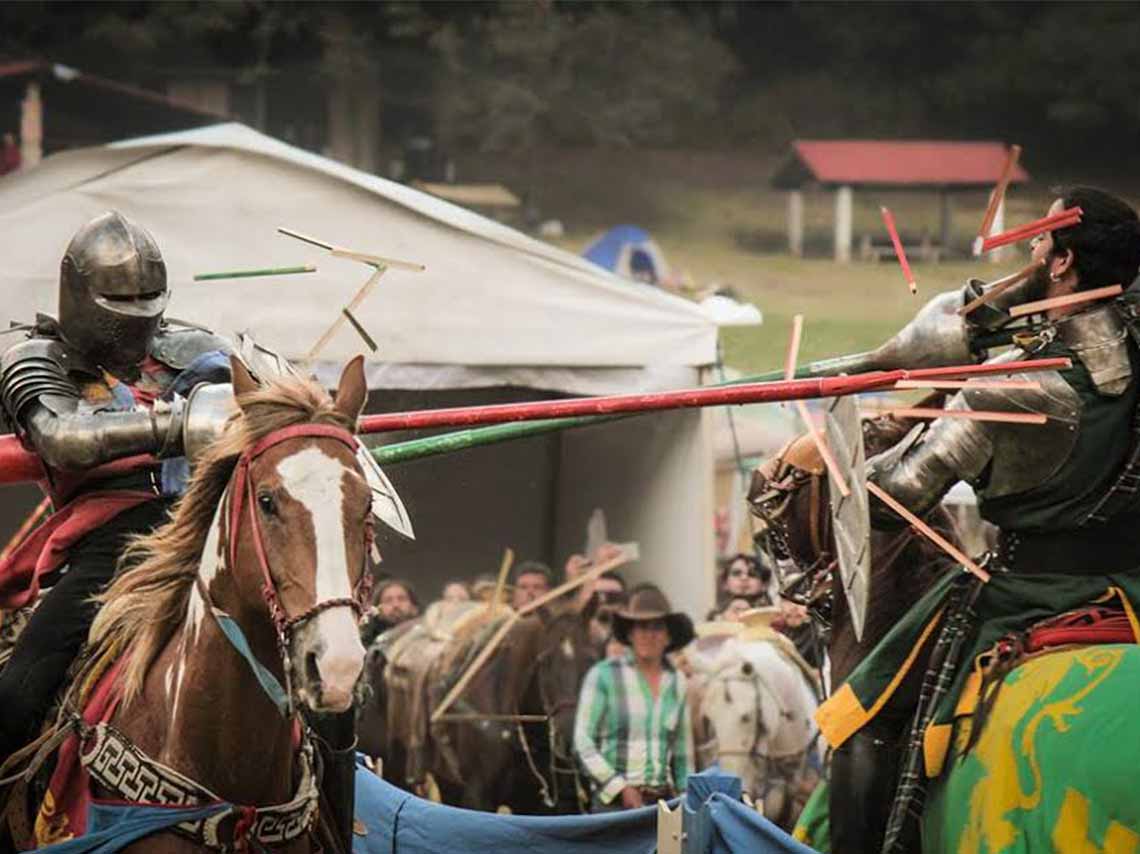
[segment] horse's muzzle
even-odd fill
[[[362,670],[365,653],[352,611],[348,607],[330,609],[318,615],[298,631],[294,658],[302,701],[314,711],[321,713],[334,713],[346,711],[353,703],[355,686]]]

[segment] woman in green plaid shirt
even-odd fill
[[[672,796],[683,790],[693,763],[693,745],[684,676],[670,665],[665,655],[686,645],[693,637],[692,623],[685,614],[671,612],[667,598],[656,586],[645,585],[632,592],[628,607],[614,615],[614,637],[629,648],[625,655],[600,661],[587,674],[579,699],[575,723],[574,746],[578,759],[594,783],[594,811],[636,808]]]

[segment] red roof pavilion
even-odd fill
[[[956,191],[989,190],[996,186],[1008,155],[1007,144],[995,141],[881,140],[798,140],[793,142],[791,154],[770,181],[773,187],[789,191],[788,204],[789,246],[793,254],[801,254],[803,243],[803,188],[818,187],[836,191],[835,260],[846,261],[851,258],[852,196],[854,189],[938,191],[941,203],[941,244],[944,251],[949,243],[951,213],[949,194]],[[1009,185],[1028,182],[1031,177],[1019,164],[1014,171]]]
[[[993,187],[999,177],[1007,156],[1007,146],[1002,142],[815,140],[799,140],[792,143],[792,155],[772,179],[773,185],[782,189],[793,189],[812,182],[831,187],[842,185],[900,189],[905,188],[988,189]],[[1028,174],[1019,164],[1010,183],[1023,183],[1029,180]]]

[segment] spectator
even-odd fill
[[[11,173],[19,170],[22,160],[20,149],[13,133],[3,133],[2,149],[0,149],[0,175]]]
[[[420,605],[413,588],[409,582],[393,578],[385,581],[378,586],[373,596],[373,606],[366,615],[361,632],[363,644],[367,647],[381,634],[389,629],[418,616],[420,611]]]
[[[771,581],[772,575],[769,568],[761,565],[756,557],[741,552],[727,559],[722,568],[721,580],[717,596],[722,600],[739,597],[747,599],[751,605],[756,606],[772,604],[767,588]]]
[[[553,573],[549,567],[538,561],[525,561],[516,568],[514,575],[511,605],[516,611],[553,589],[554,584]]]
[[[642,585],[632,590],[628,605],[614,615],[614,637],[631,648],[623,657],[604,660],[591,668],[584,681],[575,718],[574,747],[578,759],[594,783],[592,806],[595,812],[636,808],[675,795],[684,788],[694,759],[685,677],[672,667],[665,655],[685,646],[695,635],[688,616],[671,610],[666,596],[654,585]]]
[[[456,602],[471,601],[472,595],[467,583],[460,580],[451,580],[443,588],[441,596],[441,600]]]
[[[493,599],[498,583],[496,577],[490,574],[485,573],[477,575],[471,586],[471,592],[474,600],[488,605]],[[502,602],[505,604],[508,600],[508,592],[505,588],[502,594]]]

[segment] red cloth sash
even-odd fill
[[[121,513],[157,497],[154,493],[139,491],[109,491],[84,494],[62,507],[17,547],[0,564],[0,609],[10,610],[22,607],[33,601],[39,590],[41,577],[63,565],[72,546],[90,532],[103,525]]]

